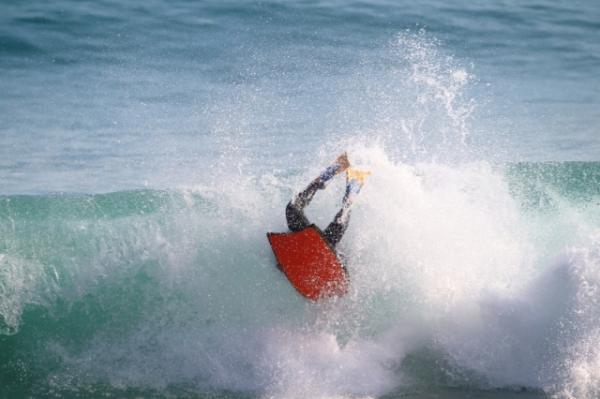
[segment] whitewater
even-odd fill
[[[443,30],[446,21],[465,21],[481,12],[497,24],[519,20],[501,9],[439,9],[426,28],[399,23],[435,6],[429,2],[400,11],[393,5],[329,2],[249,5],[208,3],[196,9],[185,1],[171,6],[157,4],[113,10],[97,4],[57,8],[51,5],[8,6],[7,29],[0,31],[0,67],[4,73],[0,114],[6,122],[0,133],[0,398],[20,397],[359,398],[444,398],[592,399],[600,396],[600,170],[594,133],[595,88],[587,86],[589,101],[556,103],[564,81],[549,95],[542,90],[552,72],[525,88],[543,99],[501,106],[496,97],[514,77],[492,75],[494,61],[507,60],[507,69],[518,67],[502,53],[490,56],[470,48],[479,67],[453,43],[471,36],[485,38],[495,24]],[[350,275],[349,293],[313,303],[298,295],[277,267],[265,233],[287,231],[284,210],[288,201],[344,150],[354,165],[372,172],[353,207],[349,228],[338,247]],[[316,195],[306,213],[318,226],[327,226],[340,206],[345,183],[340,177]],[[566,146],[563,129],[538,137],[544,126],[532,108],[548,103],[551,117],[573,111],[582,127]],[[556,63],[582,61],[570,76],[585,77],[595,67],[585,43],[571,51],[583,53]],[[550,26],[568,26],[551,6],[520,10],[524,15],[546,9]],[[597,25],[570,9],[581,27],[595,32]],[[115,42],[96,42],[98,31],[124,36]],[[197,41],[194,28],[204,31],[206,42]],[[178,23],[168,30],[164,18]]]
[[[566,165],[544,167],[531,173],[529,164],[498,172],[483,162],[450,167],[436,164],[408,165],[391,161],[380,147],[349,147],[354,160],[377,171],[365,188],[341,247],[351,276],[349,295],[311,304],[295,293],[276,267],[265,238],[265,229],[285,231],[281,209],[293,188],[313,174],[282,176],[231,176],[220,189],[195,188],[165,191],[145,190],[92,195],[4,196],[0,202],[3,241],[1,262],[2,374],[13,383],[2,387],[6,397],[29,391],[39,395],[110,392],[118,396],[131,392],[233,392],[268,397],[334,397],[377,396],[393,392],[427,392],[432,386],[474,389],[542,390],[568,397],[594,397],[598,391],[598,301],[600,278],[597,193],[568,198],[562,186],[540,178],[549,168],[560,169],[569,183],[583,175],[600,179],[600,165],[580,165],[569,172]],[[331,188],[313,210],[314,220],[323,225],[333,213],[337,194]]]

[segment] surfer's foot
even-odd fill
[[[348,168],[346,171],[347,176],[346,185],[345,203],[351,203],[355,196],[359,193],[361,189],[364,184],[366,177],[372,173],[368,171],[360,170],[353,168]]]
[[[347,153],[345,152],[337,157],[335,161],[323,171],[315,181],[319,184],[319,188],[325,188],[325,183],[338,174],[345,171],[349,168],[350,164],[347,157]]]

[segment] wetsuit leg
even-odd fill
[[[364,177],[362,179],[352,178],[347,180],[346,191],[343,200],[342,207],[333,220],[324,231],[325,237],[334,248],[341,239],[347,228],[350,217],[350,208],[357,194],[359,193],[362,186],[362,180]]]
[[[334,247],[336,246],[343,236],[347,228],[349,220],[350,214],[350,209],[349,205],[344,204],[333,220],[324,231],[324,235],[328,242]]]
[[[289,229],[292,231],[299,231],[311,225],[304,213],[304,208],[309,204],[317,190],[324,187],[324,184],[317,179],[310,184],[307,188],[296,196],[287,204],[286,211],[286,217]]]

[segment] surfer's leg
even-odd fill
[[[310,223],[303,211],[304,207],[309,204],[317,190],[319,189],[319,185],[314,180],[305,190],[295,196],[286,206],[286,217],[289,229],[292,231],[298,231],[307,227]]]
[[[371,173],[348,169],[348,175],[345,194],[343,200],[341,209],[338,212],[333,220],[324,231],[324,235],[330,244],[335,247],[341,239],[347,228],[350,216],[350,208],[353,202],[360,191],[364,182],[365,177]]]
[[[344,197],[343,203],[341,208],[336,215],[333,220],[324,231],[324,235],[327,240],[334,248],[341,239],[347,228],[349,222],[350,216],[350,209],[352,202],[348,200],[350,197],[348,193],[348,186],[347,188],[346,194]]]
[[[338,157],[334,163],[328,167],[314,180],[309,184],[307,188],[295,196],[288,204],[286,208],[286,217],[289,229],[292,231],[297,231],[307,227],[310,223],[304,214],[304,209],[312,200],[317,190],[325,188],[326,183],[330,180],[337,174],[346,170],[349,165],[346,154],[346,152]]]

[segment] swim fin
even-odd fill
[[[322,185],[328,181],[336,175],[347,170],[350,165],[346,151],[339,156],[337,158],[334,162],[323,171],[318,178],[318,180]]]
[[[351,201],[353,196],[359,193],[364,183],[367,176],[371,175],[370,171],[361,170],[354,168],[348,168],[346,171],[346,194],[345,196],[346,200]]]
[[[346,170],[347,176],[347,181],[351,181],[356,180],[361,186],[363,185],[366,178],[367,177],[371,175],[370,171],[355,169],[357,168],[349,168]]]

